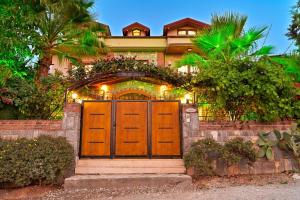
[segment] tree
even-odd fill
[[[201,94],[211,105],[216,111],[224,110],[231,120],[236,121],[234,120],[248,119],[251,114],[254,119],[265,121],[271,121],[283,119],[290,119],[299,113],[300,109],[298,101],[295,97],[297,95],[296,90],[293,85],[293,81],[287,76],[282,67],[268,58],[264,58],[258,61],[246,60],[236,60],[230,63],[218,62],[220,61],[211,62],[209,67],[205,68],[202,68],[194,79],[195,86],[202,89]]]
[[[198,70],[192,81],[196,91],[203,100],[208,102],[216,113],[223,112],[233,120],[248,119],[250,114],[255,119],[270,121],[280,119],[291,118],[299,114],[299,107],[297,101],[295,101],[296,91],[293,85],[293,80],[300,74],[294,66],[288,67],[283,61],[281,57],[271,58],[268,56],[273,48],[272,46],[266,46],[258,47],[259,40],[263,38],[267,27],[245,29],[247,17],[229,13],[222,16],[213,15],[212,20],[211,27],[199,34],[193,41],[195,46],[199,48],[200,54],[188,54],[177,64],[182,65],[197,66]]]
[[[0,82],[3,84],[8,77],[12,76],[21,77],[21,78],[25,77],[28,79],[33,78],[32,67],[32,61],[35,55],[33,52],[36,42],[35,37],[36,33],[34,29],[33,20],[34,12],[28,4],[24,4],[22,0],[2,0],[0,3],[0,50],[0,66],[2,74],[1,75]]]
[[[200,50],[201,54],[195,62],[202,63],[202,66],[207,66],[211,60],[220,60],[224,62],[230,62],[236,59],[242,59],[251,57],[254,59],[261,56],[269,54],[274,47],[268,46],[262,46],[261,48],[257,48],[257,42],[264,37],[264,33],[268,27],[258,28],[250,28],[249,30],[245,30],[245,25],[247,20],[247,16],[241,16],[237,14],[228,13],[222,16],[213,15],[210,28],[203,30],[193,41],[194,45]]]
[[[291,40],[295,40],[296,45],[298,46],[298,50],[300,50],[300,1],[298,1],[296,5],[293,7],[292,12],[292,21],[288,29],[288,31],[287,35]]]
[[[31,5],[37,13],[35,20],[35,28],[38,34],[38,39],[39,42],[36,49],[42,52],[39,55],[37,79],[47,76],[52,60],[53,55],[57,55],[61,59],[65,58],[70,60],[72,62],[76,62],[80,61],[80,57],[86,55],[96,55],[103,50],[103,44],[98,39],[97,32],[103,30],[100,24],[93,19],[89,10],[93,5],[93,0],[35,0]]]

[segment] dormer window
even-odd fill
[[[197,32],[195,31],[197,30],[178,30],[178,36],[195,36]]]
[[[191,36],[195,36],[196,35],[196,31],[194,30],[188,30],[187,33],[187,35]]]
[[[135,36],[141,36],[141,30],[137,29],[135,29],[132,31],[132,35]]]

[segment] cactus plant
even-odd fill
[[[275,134],[277,139],[278,139],[278,147],[283,150],[288,151],[292,151],[295,157],[299,158],[300,156],[300,132],[296,130],[292,130],[291,133],[289,133],[285,132],[281,133],[277,130],[275,130],[274,133]]]
[[[261,132],[259,135],[259,139],[257,141],[257,145],[259,146],[258,157],[262,158],[265,157],[269,160],[274,160],[274,154],[273,147],[279,142],[269,139],[269,137],[270,133]]]

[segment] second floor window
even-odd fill
[[[195,31],[197,30],[178,30],[178,36],[195,36],[197,32]]]
[[[132,31],[132,35],[135,36],[141,36],[141,31],[139,29],[135,29]]]

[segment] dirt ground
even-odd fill
[[[245,200],[249,199],[274,200],[300,200],[300,181],[294,181],[291,175],[283,174],[278,175],[248,176],[240,176],[227,178],[225,177],[202,177],[194,181],[194,183],[186,188],[180,188],[173,185],[168,185],[159,188],[151,187],[147,187],[113,188],[86,189],[74,190],[64,190],[58,187],[40,186],[34,186],[18,189],[0,190],[0,199],[15,199],[50,200],[63,200],[67,199],[78,200],[114,199],[127,200],[142,200],[162,199],[181,200],[185,199],[190,200],[194,199],[221,200]]]

